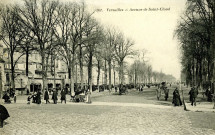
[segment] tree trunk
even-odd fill
[[[106,90],[107,82],[107,61],[105,59],[105,70],[104,68],[105,72],[105,77],[104,82],[105,80],[104,84],[105,82],[105,88]]]
[[[53,61],[54,62],[54,88],[56,87],[56,73],[55,72],[56,72],[55,64],[57,64],[55,63],[55,56],[54,56],[54,61]],[[55,55],[55,54],[54,54]]]
[[[15,92],[15,67],[14,63],[13,54],[11,54],[11,83],[13,91]]]
[[[115,80],[116,82],[115,73],[115,69],[114,71],[114,89],[115,87],[116,83]]]
[[[110,91],[112,87],[111,84],[111,59],[108,60],[109,73],[109,89]]]
[[[76,70],[75,69],[76,73],[76,79],[75,82],[77,86],[78,75],[77,74],[77,63],[75,64]]]
[[[123,71],[124,73],[123,65],[123,61],[120,61],[120,84],[123,84],[124,82],[124,76]]]
[[[28,63],[29,59],[29,48],[27,46],[26,50],[27,48],[26,53],[26,76],[28,76],[29,67]]]
[[[75,94],[74,85],[74,76],[75,66],[74,55],[73,53],[73,57],[71,61],[71,68],[70,72],[71,70],[70,75],[71,73],[70,85],[71,89],[70,94],[73,95]]]
[[[137,81],[137,76],[136,69],[136,65],[135,67],[134,80],[134,86],[136,89]]]
[[[193,61],[192,70],[192,86],[196,85],[195,84],[195,66],[194,57],[193,59],[192,63]]]
[[[199,73],[198,75],[199,71],[198,59],[196,63],[195,65],[196,65],[195,78],[196,81],[195,82],[196,86],[199,86]]]
[[[81,84],[81,89],[83,89],[83,82],[84,84],[83,75],[83,68],[82,55],[82,48],[80,43],[79,45],[79,53],[80,51],[79,58],[79,62],[80,70]]]
[[[42,55],[41,59],[42,58],[41,62],[42,60],[42,78],[43,84],[42,93],[44,93],[44,89],[46,88],[46,77],[45,73],[46,75],[45,64],[45,54],[42,53],[41,57]]]
[[[98,63],[97,67],[98,69],[97,82],[98,92],[99,90],[99,85],[100,73],[100,62],[101,61],[97,60],[97,65]]]
[[[92,60],[93,54],[91,50],[89,53],[89,57],[88,70],[88,84],[90,87],[90,91],[92,94]]]

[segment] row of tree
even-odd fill
[[[124,84],[124,63],[127,56],[135,54],[131,47],[135,44],[131,39],[127,38],[118,30],[111,27],[105,28],[93,17],[94,12],[89,12],[86,7],[85,3],[80,3],[74,2],[64,3],[57,1],[39,0],[23,0],[24,5],[12,5],[2,6],[0,10],[1,21],[0,38],[7,47],[10,58],[11,68],[11,76],[12,88],[15,89],[15,66],[20,57],[26,54],[26,76],[28,76],[28,64],[29,54],[36,52],[41,56],[41,65],[42,69],[41,73],[43,82],[43,91],[47,86],[47,72],[51,69],[54,73],[55,77],[55,69],[52,69],[55,60],[58,56],[66,63],[70,80],[71,92],[74,93],[74,74],[76,62],[78,63],[80,72],[81,84],[82,89],[84,85],[83,72],[83,67],[87,65],[88,73],[88,82],[90,86],[90,90],[92,91],[92,71],[94,59],[95,59],[98,70],[97,85],[99,85],[100,71],[104,66],[105,78],[105,84],[107,84],[107,73],[109,73],[109,89],[111,86],[111,70],[114,70],[114,77],[116,69],[118,69],[120,83]],[[18,51],[21,55],[17,58],[15,58]]]
[[[135,60],[128,69],[128,74],[130,83],[133,83],[136,87],[139,84],[148,84],[153,83],[170,82],[168,83],[176,82],[176,78],[171,75],[168,75],[161,72],[153,71],[152,67],[148,62],[144,60],[145,51],[140,52],[136,53],[140,55],[138,55],[138,59]]]
[[[214,87],[215,69],[214,63],[215,64],[215,0],[189,0],[186,4],[186,10],[182,16],[180,21],[175,32],[178,39],[179,39],[182,56],[181,63],[183,68],[182,73],[184,74],[187,85],[197,86],[201,87],[205,86],[205,88],[211,87],[213,91]]]

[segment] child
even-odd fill
[[[31,98],[31,96],[28,96],[27,101],[29,102],[26,104],[30,104]]]

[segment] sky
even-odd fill
[[[125,36],[134,40],[135,44],[133,49],[140,50],[146,50],[145,56],[149,63],[151,64],[154,71],[162,72],[167,74],[171,74],[178,79],[180,78],[180,72],[181,68],[180,61],[180,56],[179,43],[175,37],[174,39],[174,31],[180,18],[180,17],[185,9],[186,0],[102,0],[85,0],[90,10],[98,9],[100,12],[94,13],[94,17],[98,19],[104,26],[111,26],[115,27],[125,34]],[[0,4],[1,3],[11,3],[15,2],[19,4],[20,0],[1,0]],[[130,9],[141,9],[144,11],[130,11]],[[58,0],[61,1],[73,1],[71,0]],[[127,62],[132,63],[132,59]],[[160,9],[167,9],[161,11]],[[111,11],[116,10],[118,11]]]
[[[174,31],[180,18],[180,17],[185,9],[186,0],[109,0],[102,2],[99,0],[88,0],[89,5],[93,5],[97,9],[102,9],[102,12],[96,12],[95,16],[99,21],[105,25],[110,26],[108,25],[114,26],[120,29],[127,37],[132,38],[135,42],[134,48],[138,50],[146,50],[145,58],[149,60],[149,64],[151,64],[154,71],[162,72],[167,74],[171,74],[178,79],[180,78],[180,72],[181,68],[180,61],[180,56],[179,43],[175,37],[174,39]],[[143,9],[148,11],[129,11],[131,8],[134,9]],[[120,9],[124,11],[110,11],[112,9]],[[168,10],[162,11],[160,9],[164,8]],[[159,9],[154,11],[148,9],[154,9]],[[128,11],[125,11],[127,9]]]

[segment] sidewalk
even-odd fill
[[[215,102],[197,102],[196,105],[197,106],[193,106],[189,103],[185,103],[186,105],[187,110],[197,112],[215,112],[215,109],[213,109],[214,103]]]

